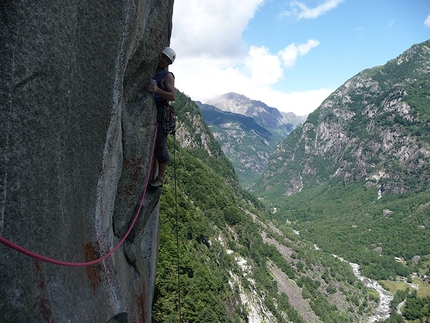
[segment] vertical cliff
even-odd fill
[[[117,245],[127,231],[145,187],[155,127],[155,109],[152,96],[143,89],[154,74],[159,53],[170,39],[173,0],[99,1],[4,0],[0,5],[0,121],[0,236],[37,253],[53,258],[71,262],[91,261],[105,254]],[[129,237],[114,255],[96,265],[80,267],[60,266],[36,260],[0,244],[0,322],[150,322],[152,297],[159,237],[158,201],[159,193],[148,192],[139,218]]]

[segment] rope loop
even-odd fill
[[[38,260],[49,263],[62,266],[75,267],[83,267],[97,264],[109,257],[116,251],[117,251],[127,238],[128,237],[136,222],[141,211],[146,194],[147,188],[149,181],[150,174],[150,170],[152,166],[154,150],[156,141],[157,133],[157,124],[156,124],[154,137],[153,141],[152,150],[147,174],[146,179],[145,187],[139,205],[139,207],[133,220],[128,230],[124,236],[118,244],[109,252],[105,255],[99,258],[92,261],[86,262],[71,262],[63,261],[51,258],[35,253],[24,248],[0,236],[0,242],[8,247],[13,249],[26,255]]]

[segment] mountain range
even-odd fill
[[[413,47],[387,64],[363,71],[346,82],[326,99],[318,109],[309,115],[305,123],[278,146],[271,157],[268,169],[258,183],[258,191],[263,195],[269,195],[271,190],[279,189],[283,195],[291,195],[316,184],[334,181],[342,182],[346,186],[351,182],[364,181],[366,186],[377,188],[380,195],[403,193],[426,188],[430,183],[430,148],[429,75],[430,66],[428,42]]]
[[[365,70],[348,80],[325,100],[320,107],[310,114],[305,122],[277,146],[270,158],[267,169],[250,187],[250,191],[272,210],[272,218],[281,226],[287,224],[295,229],[304,238],[313,242],[327,252],[341,255],[349,260],[360,264],[362,273],[367,276],[403,290],[401,277],[424,277],[415,281],[420,296],[425,297],[430,295],[429,279],[430,269],[430,83],[430,41],[415,45],[384,65]]]
[[[179,127],[177,134],[177,169],[170,171],[163,193],[161,213],[163,225],[154,311],[156,319],[167,322],[173,320],[177,293],[173,271],[178,270],[181,282],[181,309],[190,322],[352,322],[374,321],[397,322],[424,320],[430,316],[430,210],[429,167],[430,145],[429,134],[430,108],[430,41],[415,45],[387,64],[366,70],[348,80],[328,97],[301,125],[296,124],[290,133],[276,145],[264,171],[245,190],[239,186],[239,174],[225,147],[243,144],[256,138],[269,138],[275,132],[262,121],[245,115],[247,110],[236,103],[225,104],[214,102],[219,107],[197,104],[183,94],[178,94]],[[217,140],[216,129],[232,120],[248,140],[236,141],[237,133],[232,132],[226,141]],[[375,286],[376,281],[387,290],[380,294],[365,286],[364,281]],[[366,277],[362,282],[354,275],[348,261]],[[236,94],[228,94],[242,102],[249,100]],[[179,241],[179,259],[175,254],[175,241]],[[175,187],[179,209],[175,215]],[[391,295],[381,309],[383,295]],[[180,238],[174,238],[176,229]]]
[[[385,65],[366,70],[348,80],[306,118],[283,113],[262,103],[231,92],[202,106],[176,89],[177,129],[167,140],[170,157],[162,188],[156,189],[147,184],[156,176],[153,156],[157,138],[156,109],[153,92],[146,91],[160,56],[160,46],[169,43],[174,1],[109,2],[108,6],[72,1],[61,7],[58,1],[45,1],[36,7],[24,1],[5,1],[3,7],[4,48],[0,54],[2,86],[0,166],[0,322],[95,322],[280,323],[424,322],[430,320],[430,202],[429,173],[430,41],[418,44]]]
[[[153,322],[232,322],[236,323],[281,322],[359,322],[378,315],[379,294],[368,289],[358,280],[349,264],[315,247],[313,243],[305,240],[290,226],[279,226],[260,201],[240,186],[234,169],[202,116],[196,103],[177,90],[175,107],[178,112],[178,127],[174,137],[169,136],[169,147],[172,157],[162,190],[160,213],[161,229],[159,256],[153,308]]]
[[[199,107],[203,117],[216,139],[221,145],[223,151],[232,163],[236,171],[239,181],[244,188],[249,184],[260,174],[266,169],[269,157],[278,143],[285,138],[288,134],[305,120],[307,116],[297,116],[293,113],[284,113],[275,108],[268,106],[260,101],[252,100],[242,95],[235,93],[229,93],[212,98],[206,103],[196,102]]]

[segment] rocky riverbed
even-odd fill
[[[368,320],[369,323],[375,322],[388,319],[390,315],[390,304],[393,299],[393,295],[388,291],[383,288],[380,284],[373,280],[365,277],[361,275],[359,269],[359,265],[354,263],[349,263],[351,266],[355,275],[366,287],[374,289],[379,293],[380,301],[377,310]]]
[[[365,277],[361,275],[359,269],[359,265],[354,263],[348,262],[352,268],[355,276],[363,283],[366,287],[374,289],[379,293],[380,301],[377,309],[375,313],[369,318],[367,322],[370,323],[388,319],[390,316],[390,304],[393,299],[393,295],[388,291],[383,288],[380,284],[373,280],[369,278]],[[342,258],[335,255],[334,256],[342,261],[346,261]]]

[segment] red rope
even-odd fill
[[[149,166],[147,174],[145,186],[143,194],[140,202],[139,207],[133,220],[127,232],[120,242],[107,254],[99,258],[92,261],[86,262],[71,262],[63,261],[51,258],[35,253],[24,248],[0,236],[0,243],[1,243],[15,250],[33,258],[49,263],[63,266],[76,267],[80,267],[94,265],[104,260],[110,256],[116,251],[117,251],[127,238],[134,226],[136,222],[142,208],[143,202],[145,198],[147,188],[150,175],[150,169],[152,165],[153,156],[155,145],[157,133],[157,126],[156,126],[152,149]]]

